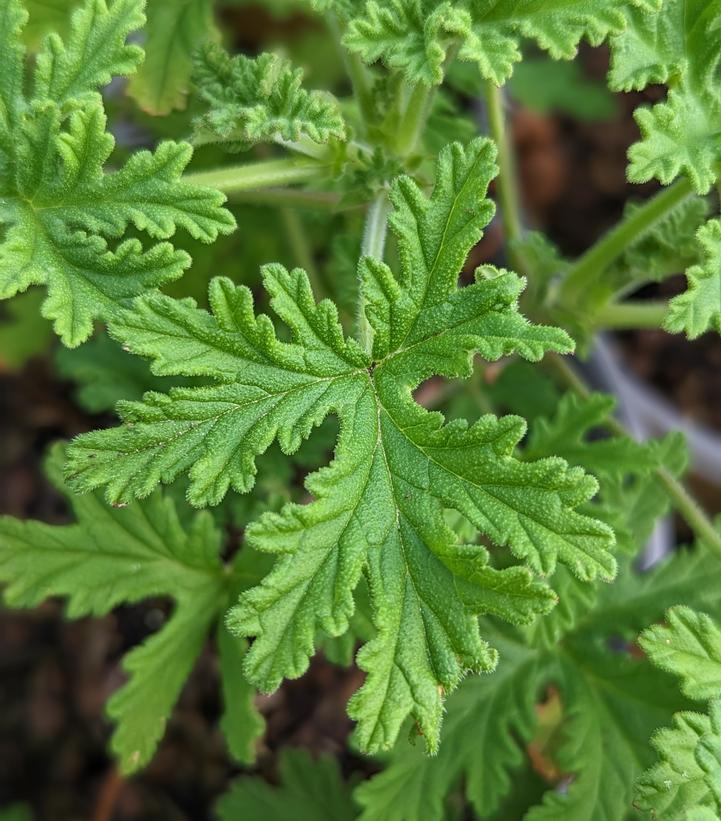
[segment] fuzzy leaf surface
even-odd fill
[[[668,606],[685,601],[716,607],[721,565],[704,551],[696,551],[671,558],[646,575],[635,572],[629,556],[621,556],[621,576],[611,585],[583,584],[564,568],[559,568],[551,581],[559,601],[553,611],[518,631],[482,620],[482,632],[500,652],[496,672],[468,679],[449,697],[439,753],[431,761],[408,743],[399,742],[384,770],[356,789],[355,796],[364,809],[362,821],[442,821],[460,782],[478,816],[491,816],[507,793],[518,791],[514,778],[536,729],[536,704],[549,685],[558,692],[565,711],[560,768],[575,775],[567,794],[551,793],[531,817],[617,820],[630,805],[634,779],[651,761],[645,741],[656,727],[685,705],[669,675],[661,678],[649,662],[611,648],[610,642],[620,636],[632,640],[641,628],[659,618]],[[662,464],[676,475],[685,465],[683,448],[676,438],[636,445],[617,464],[612,454],[622,455],[625,437],[597,438],[614,407],[611,397],[594,394],[582,401],[570,394],[556,401],[555,411],[533,422],[525,455],[532,459],[558,448],[572,464],[598,470],[600,491],[592,506],[597,515],[612,522],[624,536],[624,549],[631,555],[640,551],[654,522],[668,507],[668,498],[647,479],[651,465]],[[518,409],[528,404],[520,389],[528,381],[525,369],[512,365],[505,388]],[[630,521],[645,520],[633,542]],[[636,690],[643,693],[641,708],[636,702]],[[630,722],[634,728],[629,734],[624,727]]]
[[[376,634],[357,659],[369,676],[350,704],[362,748],[376,750],[391,746],[405,718],[413,713],[431,750],[437,748],[444,692],[452,690],[468,670],[492,670],[497,656],[479,636],[475,615],[489,612],[521,624],[552,607],[555,597],[522,566],[495,569],[484,547],[463,544],[445,522],[443,509],[454,508],[497,545],[504,546],[538,573],[551,573],[560,561],[583,579],[614,577],[610,528],[574,510],[593,495],[597,484],[581,470],[555,458],[523,463],[512,454],[526,427],[519,418],[484,416],[472,425],[427,412],[413,400],[412,390],[429,375],[468,376],[475,351],[491,361],[512,352],[537,360],[548,349],[568,351],[571,343],[563,331],[529,324],[518,312],[516,301],[523,283],[512,273],[483,268],[474,284],[458,289],[458,272],[492,213],[484,195],[495,170],[492,144],[480,138],[465,149],[455,143],[440,155],[435,190],[429,200],[411,180],[401,177],[393,187],[393,227],[401,254],[399,277],[382,263],[365,260],[361,269],[375,338],[372,357],[343,335],[333,304],[315,302],[305,273],[275,265],[264,268],[264,283],[274,312],[291,330],[291,341],[280,341],[268,316],[254,314],[250,291],[219,279],[211,285],[211,313],[161,296],[144,297],[112,323],[112,333],[134,352],[152,359],[156,375],[204,376],[213,380],[210,386],[147,395],[141,403],[121,403],[122,427],[81,436],[73,445],[67,468],[80,491],[106,484],[109,501],[120,502],[147,495],[155,485],[189,473],[189,499],[195,505],[218,504],[230,487],[246,493],[254,483],[255,459],[276,438],[288,454],[330,413],[340,417],[340,433],[333,463],[306,479],[313,501],[264,515],[246,530],[252,546],[279,557],[261,585],[242,594],[227,623],[235,633],[256,637],[243,665],[251,681],[268,692],[306,670],[319,628],[332,637],[345,632],[354,609],[353,591],[366,573]]]
[[[380,59],[391,68],[400,71],[412,82],[437,85],[443,81],[445,60],[451,47],[458,47],[458,59],[476,64],[483,77],[501,86],[511,76],[514,64],[521,59],[521,38],[530,38],[554,59],[572,59],[583,37],[596,46],[610,35],[621,33],[625,25],[623,10],[629,3],[621,0],[599,3],[589,0],[541,0],[537,2],[519,2],[515,0],[465,0],[456,4],[443,0],[394,0],[386,5],[371,0],[350,21],[343,43],[369,64]],[[649,2],[636,4],[649,9]]]
[[[717,815],[721,812],[721,701],[716,700],[710,703],[708,715],[691,712],[683,712],[675,716],[672,727],[659,730],[652,739],[652,744],[660,757],[660,761],[642,775],[637,784],[635,801],[641,809],[670,821],[680,821],[689,817],[691,811],[705,809]]]
[[[685,332],[689,339],[694,339],[711,329],[721,333],[721,220],[713,219],[699,229],[697,236],[702,261],[686,270],[688,284],[687,291],[671,300],[667,317],[665,321],[665,328],[672,332]]]
[[[651,107],[638,108],[635,115],[643,138],[629,150],[629,180],[640,183],[654,178],[667,185],[680,174],[686,174],[699,194],[708,192],[717,176],[716,165],[721,155],[717,136],[721,122],[721,99],[715,77],[721,53],[721,2],[717,0],[665,0],[659,12],[649,13],[640,9],[628,10],[628,24],[624,33],[613,41],[614,58],[610,78],[613,88],[620,90],[641,89],[651,83],[666,83],[669,87],[668,99]]]
[[[264,53],[255,58],[238,55],[231,57],[219,46],[211,43],[202,49],[195,59],[195,80],[200,96],[208,106],[208,111],[195,122],[195,143],[221,142],[229,151],[245,150],[259,143],[279,140],[291,142],[303,137],[320,144],[345,137],[345,127],[336,100],[327,92],[306,90],[302,85],[303,73],[284,58],[272,53]]]
[[[718,694],[721,683],[721,631],[713,619],[688,607],[678,607],[668,610],[665,626],[657,625],[645,630],[639,640],[640,645],[657,666],[681,678],[681,689],[690,698],[700,700],[710,700]]]

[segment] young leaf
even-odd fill
[[[125,657],[123,664],[131,678],[108,702],[108,713],[118,722],[111,743],[123,772],[134,772],[151,759],[174,704],[207,635],[210,623],[218,617],[226,599],[224,574],[218,556],[220,536],[207,512],[196,515],[187,533],[181,528],[173,503],[159,494],[126,509],[109,509],[95,493],[81,498],[69,497],[78,523],[58,527],[34,521],[22,522],[8,517],[0,518],[0,581],[5,582],[4,602],[11,607],[32,607],[51,596],[66,597],[69,618],[103,615],[121,603],[134,603],[150,596],[167,595],[175,598],[176,608],[167,624]],[[50,465],[51,476],[58,482],[62,451],[56,451]]]
[[[292,818],[298,821],[351,821],[357,814],[336,760],[329,756],[323,756],[316,760],[305,750],[288,748],[281,751],[279,773],[281,785],[275,789],[257,777],[247,777],[239,779],[227,794],[218,802],[217,811],[220,821],[280,821]]]
[[[707,700],[718,695],[721,682],[721,631],[710,617],[685,606],[679,606],[669,610],[666,616],[667,626],[655,626],[646,630],[639,639],[639,643],[655,665],[681,678],[681,689],[690,699]]]
[[[709,330],[721,331],[721,220],[711,220],[699,229],[697,236],[702,252],[702,262],[687,269],[686,274],[689,285],[687,291],[671,300],[664,328],[672,332],[684,331],[689,339],[694,339]]]
[[[176,109],[184,108],[190,84],[193,55],[199,43],[218,40],[219,36],[213,17],[213,0],[175,0],[169,3],[164,0],[149,0],[147,7],[147,16],[145,48],[146,56],[143,64],[128,83],[128,92],[144,110],[153,115],[165,115]]]
[[[721,102],[714,77],[721,53],[721,30],[718,25],[721,8],[721,0],[666,0],[658,13],[649,14],[639,10],[629,11],[627,30],[613,41],[614,60],[610,78],[613,87],[620,90],[640,89],[653,82],[669,83],[670,89],[667,100],[650,108],[639,108],[635,115],[643,138],[629,150],[629,180],[641,183],[654,178],[666,184],[682,173],[687,175],[698,193],[707,193],[717,176],[715,167],[720,156],[716,135],[721,121]]]
[[[302,70],[293,68],[286,59],[271,53],[265,53],[252,59],[240,54],[231,58],[219,45],[207,44],[196,57],[195,78],[200,96],[209,106],[209,111],[195,122],[195,144],[221,142],[228,150],[239,151],[267,141],[297,141],[303,137],[320,144],[345,137],[345,127],[336,100],[326,92],[308,91],[302,87]]]
[[[114,140],[106,131],[105,113],[94,88],[110,79],[109,71],[131,71],[138,48],[122,46],[129,30],[142,22],[140,0],[117,0],[108,8],[103,0],[89,0],[74,16],[73,30],[66,45],[51,35],[37,61],[34,97],[22,98],[22,52],[19,45],[22,17],[14,0],[5,0],[3,20],[10,22],[0,30],[0,50],[12,59],[0,82],[0,219],[5,228],[0,244],[0,298],[8,298],[35,284],[47,284],[48,296],[41,309],[65,344],[73,348],[89,337],[95,318],[107,318],[111,309],[134,296],[180,276],[191,260],[166,242],[145,249],[137,237],[114,244],[134,227],[155,239],[169,239],[179,227],[207,243],[234,228],[233,216],[221,207],[224,197],[217,192],[180,182],[181,175],[192,154],[188,145],[165,142],[153,153],[145,151],[133,155],[120,170],[109,174],[102,170],[114,147]],[[73,95],[72,105],[62,106],[63,95]]]
[[[443,508],[455,509],[499,546],[506,546],[538,572],[551,573],[560,560],[582,579],[614,577],[611,530],[575,509],[595,492],[595,481],[558,458],[522,463],[511,455],[525,428],[521,419],[486,416],[470,427],[464,422],[448,423],[417,405],[410,392],[429,375],[468,376],[474,351],[494,360],[513,351],[534,360],[547,349],[570,350],[570,340],[561,330],[530,325],[516,310],[522,284],[513,273],[482,270],[474,284],[458,290],[457,274],[491,214],[484,193],[495,170],[492,144],[480,138],[467,148],[453,144],[440,155],[435,191],[429,200],[408,178],[399,179],[391,191],[395,209],[391,222],[403,260],[398,280],[384,264],[366,260],[362,266],[369,318],[375,334],[373,359],[344,335],[331,302],[315,303],[305,273],[267,265],[263,279],[274,311],[292,330],[291,342],[280,342],[268,317],[254,315],[250,292],[219,279],[210,286],[213,315],[159,295],[143,298],[113,321],[113,333],[135,352],[151,358],[157,375],[203,375],[215,381],[212,386],[147,395],[142,403],[120,404],[125,426],[80,436],[72,447],[67,470],[80,491],[106,484],[108,498],[115,503],[148,494],[157,483],[189,472],[189,499],[197,505],[218,503],[230,487],[243,492],[253,487],[255,458],[276,438],[289,453],[331,412],[340,416],[341,430],[334,463],[306,480],[315,502],[264,516],[246,531],[253,547],[281,555],[264,583],[242,595],[228,622],[235,633],[257,636],[244,662],[249,679],[266,691],[305,671],[319,627],[332,636],[345,632],[354,607],[353,592],[363,571],[368,577],[377,636],[362,649],[358,663],[370,674],[349,708],[359,723],[360,744],[369,751],[389,747],[409,712],[418,720],[430,750],[437,746],[444,691],[454,689],[467,669],[492,669],[496,656],[478,635],[475,614],[491,611],[521,624],[553,605],[553,596],[521,568],[494,569],[482,547],[464,547],[444,522]]]
[[[600,4],[589,0],[544,0],[532,3],[519,3],[514,0],[488,0],[453,3],[443,0],[394,0],[385,6],[370,0],[361,13],[352,16],[344,40],[344,45],[370,63],[381,60],[391,68],[401,71],[411,81],[437,86],[443,79],[443,66],[450,49],[457,46],[459,60],[476,63],[483,77],[501,86],[511,76],[514,63],[521,59],[520,42],[522,37],[531,38],[554,59],[571,59],[574,55],[583,37],[596,46],[608,36],[622,31],[625,23],[623,9],[629,3],[616,0]],[[636,4],[648,8],[649,4],[643,1]]]

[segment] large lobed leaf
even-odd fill
[[[385,264],[366,259],[360,267],[374,339],[372,356],[343,334],[332,303],[315,303],[305,272],[267,265],[263,279],[274,311],[291,330],[291,341],[280,341],[268,316],[254,314],[250,292],[219,279],[210,286],[212,314],[162,296],[146,296],[114,319],[111,332],[133,352],[151,358],[156,375],[205,376],[212,385],[147,395],[142,402],[121,403],[122,427],[81,436],[72,446],[68,466],[74,487],[83,491],[106,484],[108,500],[117,503],[148,495],[156,484],[189,473],[189,499],[195,505],[218,504],[230,487],[245,493],[254,484],[255,458],[275,440],[290,454],[330,412],[340,416],[341,428],[334,462],[306,480],[315,501],[264,515],[246,531],[252,546],[279,556],[264,583],[242,595],[228,622],[234,632],[256,637],[244,663],[249,679],[266,691],[305,671],[319,628],[334,637],[345,632],[354,609],[353,591],[364,573],[369,583],[376,635],[357,657],[369,677],[350,705],[364,750],[390,747],[407,715],[413,714],[431,751],[437,747],[444,693],[455,688],[467,670],[492,670],[497,654],[480,638],[475,616],[490,612],[520,624],[551,608],[555,597],[523,567],[494,568],[485,547],[461,544],[444,520],[444,509],[454,508],[498,546],[507,546],[535,572],[550,574],[560,560],[582,579],[614,577],[611,529],[575,509],[593,494],[597,485],[587,474],[555,457],[523,463],[512,454],[526,427],[518,417],[483,417],[471,426],[460,420],[446,425],[441,414],[428,412],[413,401],[412,390],[429,375],[468,376],[475,351],[492,360],[513,352],[536,360],[548,349],[567,351],[572,345],[563,331],[531,325],[516,311],[522,280],[509,272],[481,269],[474,284],[458,290],[457,274],[493,211],[484,194],[495,171],[493,145],[480,138],[466,149],[454,144],[441,153],[434,192],[429,200],[411,180],[403,177],[392,187],[393,227],[402,260],[398,279]]]
[[[46,284],[49,293],[41,309],[65,344],[73,348],[89,337],[95,319],[108,317],[111,309],[135,296],[180,276],[191,259],[165,242],[145,248],[138,238],[124,239],[133,226],[153,239],[167,240],[180,228],[207,243],[235,228],[232,216],[222,206],[224,199],[220,193],[181,182],[180,177],[192,154],[189,145],[165,142],[154,152],[137,152],[115,173],[103,171],[115,143],[107,128],[98,88],[108,83],[114,74],[131,74],[142,57],[142,49],[125,44],[127,34],[144,23],[141,0],[89,0],[73,14],[71,31],[65,44],[54,34],[48,35],[37,58],[31,95],[24,95],[24,52],[20,39],[26,16],[17,0],[2,0],[0,7],[0,51],[8,56],[0,73],[0,245],[0,298],[9,298],[33,285]]]

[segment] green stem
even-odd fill
[[[229,195],[239,192],[285,185],[316,179],[319,172],[324,166],[316,161],[303,158],[286,158],[275,160],[262,161],[243,165],[226,167],[209,171],[191,173],[183,176],[183,180],[189,184],[215,188]]]
[[[382,260],[384,251],[390,205],[386,191],[380,192],[368,207],[361,248],[361,257],[371,257]],[[372,351],[372,331],[365,312],[365,302],[362,292],[362,283],[359,283],[358,312],[357,321],[359,340],[364,350],[369,353]]]
[[[319,280],[318,272],[309,243],[301,221],[296,211],[288,207],[282,207],[281,216],[285,227],[289,243],[295,262],[307,272],[317,300],[325,296],[324,289]]]
[[[408,93],[408,86],[401,86],[401,93],[406,95],[401,103],[402,110],[399,127],[395,142],[396,150],[401,157],[406,157],[413,153],[419,141],[429,113],[434,93],[434,89],[422,83],[416,83]]]
[[[352,85],[353,93],[358,105],[362,118],[364,130],[368,123],[372,121],[374,109],[372,91],[372,80],[368,69],[363,63],[358,55],[350,52],[342,46],[342,34],[337,15],[332,12],[328,14],[328,24],[339,54]]]
[[[668,310],[668,304],[663,301],[629,301],[622,303],[604,305],[593,312],[592,321],[595,327],[601,329],[613,329],[658,328],[662,326]]]
[[[708,516],[681,482],[664,467],[658,467],[654,472],[656,479],[668,496],[672,505],[688,524],[699,540],[721,557],[721,535],[716,529]],[[551,366],[557,375],[570,389],[583,398],[587,398],[591,392],[588,386],[560,355],[552,353],[545,357],[544,362]],[[606,426],[614,433],[624,436],[630,435],[624,426],[614,417],[609,417],[606,421]]]
[[[627,248],[649,231],[675,207],[694,192],[688,178],[682,178],[673,185],[663,190],[636,209],[625,219],[603,237],[593,246],[573,265],[560,290],[560,296],[564,302],[572,303],[615,261],[620,257]]]
[[[501,217],[507,242],[512,243],[519,239],[523,233],[514,154],[506,127],[504,111],[502,89],[488,80],[485,84],[485,99],[490,133],[497,147],[498,154],[499,176],[496,183],[501,213]],[[509,249],[509,259],[514,267],[520,267],[514,253]]]
[[[341,204],[341,196],[335,192],[311,191],[303,189],[283,188],[271,188],[267,189],[234,192],[231,197],[233,202],[280,207],[285,206],[320,210],[341,211],[346,211],[362,207],[362,205],[350,204]]]

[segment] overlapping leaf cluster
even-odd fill
[[[707,193],[717,179],[721,149],[717,138],[721,122],[721,97],[719,93],[719,61],[721,57],[721,4],[716,0],[665,0],[659,14],[649,14],[639,9],[627,10],[628,28],[613,43],[613,64],[609,77],[612,88],[621,90],[642,89],[653,83],[665,83],[669,88],[667,99],[651,107],[640,107],[635,114],[643,138],[629,150],[629,180],[643,183],[654,178],[667,185],[680,176],[688,178],[693,189],[700,194]],[[684,331],[691,339],[710,329],[719,330],[721,313],[721,281],[717,261],[721,246],[721,223],[716,218],[699,230],[698,237],[704,260],[687,270],[688,291],[672,301],[666,327],[673,332]]]
[[[107,173],[103,169],[114,147],[114,138],[107,132],[103,104],[98,92],[115,75],[130,75],[144,56],[140,47],[126,44],[127,35],[144,23],[142,0],[88,0],[74,14],[66,42],[53,33],[45,38],[31,76],[27,75],[21,35],[27,16],[18,0],[2,0],[0,7],[0,50],[3,55],[0,83],[0,298],[10,297],[32,285],[45,284],[49,293],[41,309],[67,346],[76,346],[90,335],[94,318],[105,318],[114,306],[180,276],[190,263],[188,255],[163,242],[145,247],[138,238],[123,239],[132,225],[154,240],[167,240],[179,227],[207,243],[234,228],[233,216],[221,207],[224,198],[217,192],[180,182],[180,176],[192,155],[188,144],[164,142],[153,152],[137,152],[118,171]]]
[[[411,391],[430,375],[468,376],[473,352],[492,360],[513,352],[533,360],[548,350],[567,351],[571,340],[560,330],[530,324],[516,310],[522,282],[515,274],[486,267],[478,270],[475,283],[458,290],[457,274],[493,211],[484,194],[495,172],[493,144],[481,138],[466,148],[453,144],[440,155],[434,192],[429,200],[411,179],[402,177],[393,185],[391,226],[400,250],[401,270],[397,278],[385,264],[367,257],[360,268],[367,316],[373,335],[372,354],[344,335],[331,302],[315,303],[305,272],[267,265],[262,276],[274,311],[291,330],[291,342],[280,341],[268,316],[254,314],[250,291],[219,278],[210,286],[211,313],[159,295],[143,297],[112,321],[112,333],[135,353],[151,358],[155,374],[210,377],[211,386],[176,389],[119,406],[123,426],[82,436],[72,446],[68,464],[74,487],[83,491],[105,484],[110,502],[126,503],[188,472],[190,501],[196,505],[217,504],[230,488],[246,493],[254,483],[255,459],[275,438],[290,453],[329,412],[339,415],[341,428],[334,463],[306,480],[315,501],[264,515],[246,531],[252,547],[279,555],[264,583],[244,594],[228,620],[233,632],[256,637],[245,663],[247,677],[263,690],[274,690],[283,679],[304,673],[319,630],[334,636],[344,633],[354,609],[353,593],[363,573],[368,581],[376,635],[357,657],[368,678],[349,706],[363,747],[371,751],[391,746],[406,716],[413,714],[431,751],[437,747],[444,693],[453,690],[468,670],[492,670],[497,655],[480,636],[475,615],[489,612],[522,624],[553,606],[554,595],[523,566],[495,569],[484,546],[461,543],[444,521],[443,509],[454,508],[495,544],[507,547],[535,573],[552,573],[560,560],[583,580],[614,577],[611,529],[576,509],[595,493],[596,481],[557,457],[524,463],[512,454],[525,429],[520,418],[485,416],[471,426],[461,421],[445,424],[441,414],[427,412],[414,402]]]
[[[450,796],[463,783],[466,796],[479,817],[503,817],[503,802],[524,775],[528,750],[538,729],[537,704],[545,700],[549,688],[559,696],[564,711],[560,745],[552,754],[561,773],[566,773],[571,786],[560,792],[551,791],[526,817],[540,820],[575,816],[608,820],[622,818],[632,803],[634,780],[652,758],[643,741],[685,703],[676,688],[628,645],[642,627],[660,617],[669,605],[687,601],[703,607],[715,601],[714,589],[721,571],[712,557],[691,553],[677,556],[646,575],[633,571],[631,560],[669,504],[662,491],[649,480],[650,472],[659,464],[678,474],[685,466],[684,445],[678,436],[641,445],[619,436],[597,437],[614,405],[608,396],[592,395],[584,401],[567,394],[551,417],[541,417],[533,424],[525,457],[532,460],[552,450],[599,476],[600,492],[593,506],[595,514],[613,523],[619,534],[621,574],[613,585],[582,585],[562,568],[552,581],[560,602],[550,614],[527,628],[513,629],[486,618],[483,629],[501,653],[498,668],[492,675],[469,678],[449,700],[439,753],[432,760],[407,743],[399,743],[386,769],[356,790],[364,821],[415,821],[444,818]],[[522,398],[525,376],[519,371],[513,396]]]
[[[521,40],[528,37],[555,59],[571,59],[575,54],[583,37],[596,46],[625,28],[624,11],[631,5],[649,12],[658,8],[659,3],[652,0],[607,0],[601,3],[590,0],[546,0],[530,3],[520,3],[515,0],[465,0],[459,3],[446,0],[396,0],[383,4],[371,0],[367,3],[339,0],[334,3],[323,2],[322,6],[331,6],[349,21],[343,44],[369,64],[381,59],[390,68],[400,71],[411,81],[434,85],[442,82],[445,62],[452,50],[460,60],[475,63],[483,77],[501,85],[511,76],[514,64],[521,59]]]

